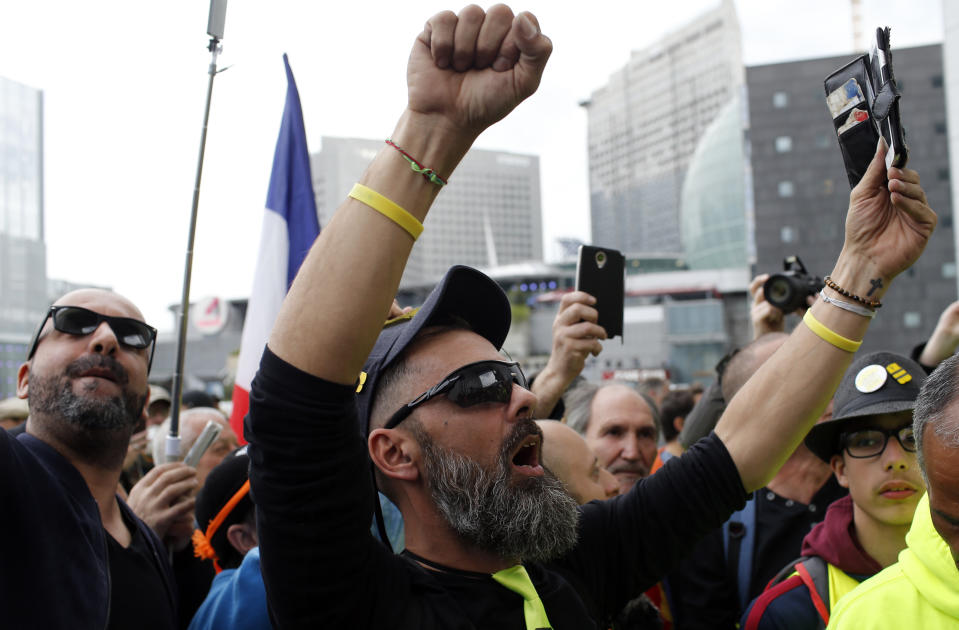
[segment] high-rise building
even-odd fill
[[[625,67],[611,75],[608,83],[595,91],[584,104],[588,115],[588,145],[592,242],[633,254],[660,252],[679,255],[682,251],[679,214],[681,191],[687,167],[703,132],[744,84],[739,25],[732,0],[722,0],[719,6],[646,49],[634,51]]]
[[[821,277],[829,273],[843,244],[845,219],[850,190],[832,121],[826,105],[822,79],[854,57],[850,55],[750,67],[746,71],[749,100],[750,126],[749,132],[758,273],[782,270],[783,256],[798,255],[810,272]],[[862,351],[887,350],[905,353],[930,335],[943,309],[957,298],[956,263],[942,53],[942,45],[894,49],[895,73],[902,93],[901,112],[909,153],[908,167],[918,170],[930,206],[938,213],[938,225],[920,260],[896,281],[865,339]]]
[[[959,4],[951,0],[943,0],[943,24],[944,30],[943,47],[943,64],[944,84],[946,95],[946,115],[943,121],[949,120],[954,121],[952,125],[947,125],[948,139],[950,146],[959,147],[959,113]],[[950,162],[950,181],[959,181],[959,159]],[[952,186],[952,207],[959,207],[959,186]],[[954,231],[956,242],[955,247],[959,252],[959,231]],[[955,280],[959,287],[959,276]]]
[[[426,222],[426,227],[411,255],[400,287],[436,282],[451,265],[458,264],[483,267],[520,262],[542,260],[542,240],[539,157],[532,155],[473,149],[461,161],[447,186],[440,192]],[[322,150],[312,155],[313,184],[321,227],[328,223],[333,213],[383,145],[382,141],[342,138],[322,137]]]
[[[43,95],[41,91],[0,77],[0,399],[14,395],[16,388],[16,372],[24,357],[30,334],[39,321],[47,305],[45,248],[43,234]]]

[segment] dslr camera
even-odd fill
[[[763,292],[766,300],[772,305],[785,313],[792,313],[798,309],[807,307],[807,296],[815,295],[823,288],[824,283],[821,278],[810,275],[797,255],[784,258],[783,265],[785,270],[781,273],[771,274],[763,286]]]

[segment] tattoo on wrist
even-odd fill
[[[872,286],[872,288],[868,291],[867,296],[872,296],[875,291],[883,287],[883,283],[881,278],[876,278],[869,281]]]

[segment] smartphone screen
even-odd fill
[[[614,249],[582,245],[579,249],[576,277],[576,289],[590,294],[598,300],[594,306],[599,314],[597,323],[605,329],[609,338],[623,335],[623,324],[625,281],[625,258],[622,253]]]

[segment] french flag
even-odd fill
[[[232,400],[233,404],[230,424],[243,445],[243,420],[249,408],[249,390],[263,351],[283,300],[302,262],[320,231],[312,185],[310,162],[300,101],[294,78],[285,53],[283,59],[288,82],[286,101],[272,168],[253,285],[245,318]]]

